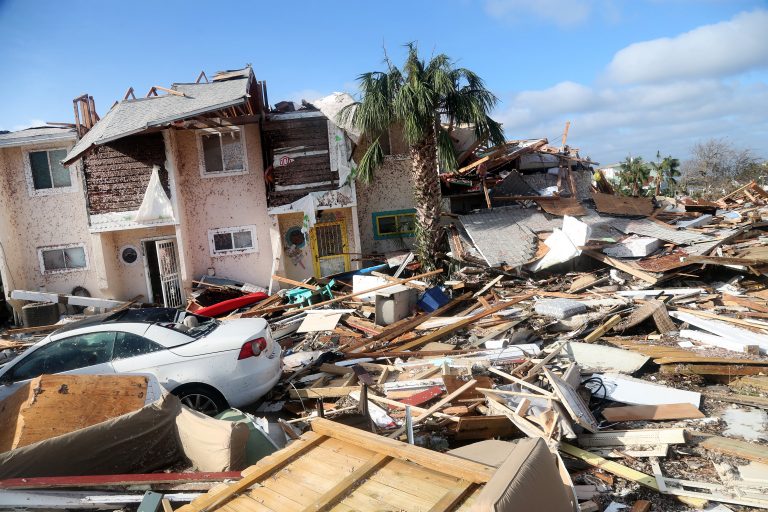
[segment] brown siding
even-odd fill
[[[264,123],[263,128],[268,164],[280,159],[281,155],[289,156],[292,160],[288,164],[275,166],[272,171],[273,182],[274,186],[285,186],[308,185],[300,190],[279,191],[271,190],[269,194],[269,206],[279,206],[299,199],[311,191],[333,190],[338,187],[339,173],[331,170],[329,153],[296,157],[296,153],[330,150],[328,136],[327,117],[310,117],[297,119],[283,120],[276,119]],[[330,182],[330,184],[311,186],[323,182]]]
[[[169,193],[168,174],[164,167],[165,157],[165,147],[161,132],[152,134],[127,137],[103,146],[99,146],[88,156],[84,159],[84,167],[89,213],[94,214],[135,210],[140,207],[150,178],[153,165],[160,165],[160,179],[167,193]]]

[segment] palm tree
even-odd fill
[[[486,87],[482,79],[470,70],[454,66],[454,62],[444,54],[435,55],[428,63],[419,58],[416,43],[410,43],[406,45],[408,52],[402,70],[395,66],[385,54],[386,71],[366,72],[358,77],[361,99],[341,111],[339,119],[343,123],[350,121],[371,143],[354,172],[354,178],[369,184],[375,170],[385,158],[378,139],[394,124],[402,126],[404,139],[409,148],[411,160],[417,218],[416,251],[424,267],[429,270],[436,267],[435,253],[440,232],[441,196],[438,162],[444,171],[455,171],[457,163],[450,136],[451,128],[460,123],[472,123],[478,139],[488,139],[493,145],[505,142],[500,124],[490,118],[489,113],[498,100]]]
[[[679,159],[674,158],[669,155],[663,159],[661,167],[663,172],[664,180],[666,181],[668,193],[674,194],[677,187],[677,178],[681,176],[680,165]]]
[[[658,160],[648,163],[651,173],[655,179],[655,195],[660,195],[662,179],[664,173],[663,166],[663,161],[661,160],[660,151],[657,151],[656,159]]]
[[[638,196],[641,189],[645,184],[649,178],[650,170],[648,166],[641,157],[632,158],[631,156],[627,156],[620,166],[622,170],[619,177],[620,183],[625,189],[629,191],[632,196]]]

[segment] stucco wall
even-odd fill
[[[101,237],[101,243],[106,271],[108,276],[110,291],[117,297],[124,300],[131,299],[139,295],[143,297],[140,301],[147,302],[152,302],[148,294],[142,240],[163,237],[175,237],[175,230],[173,226],[126,230],[95,234],[96,237]],[[120,253],[122,249],[129,245],[135,247],[139,253],[139,259],[134,264],[127,264],[121,260]]]
[[[392,251],[411,249],[414,237],[394,238],[379,240],[374,239],[373,214],[377,212],[401,210],[414,208],[413,185],[409,158],[402,156],[387,156],[381,166],[374,171],[374,179],[370,185],[356,184],[361,243],[361,249],[364,255],[379,254]]]
[[[233,176],[201,177],[196,132],[192,130],[173,131],[171,138],[175,140],[174,158],[176,166],[181,245],[185,262],[184,285],[188,289],[193,281],[206,273],[209,267],[213,267],[219,276],[252,283],[261,286],[267,286],[271,275],[272,253],[269,235],[269,221],[266,210],[266,198],[260,137],[258,125],[250,124],[245,126],[244,136],[248,166],[248,174]],[[212,256],[209,248],[208,229],[255,225],[258,252],[235,255]]]
[[[50,195],[30,197],[25,171],[26,151],[46,149],[69,148],[65,143],[6,148],[0,151],[0,229],[0,240],[6,260],[7,273],[4,277],[7,292],[15,288],[36,290],[42,286],[48,291],[60,293],[70,293],[75,286],[83,286],[95,296],[109,296],[108,291],[100,290],[93,263],[95,259],[88,228],[85,201],[82,191],[82,175],[80,165],[76,164],[71,168],[74,191]],[[41,272],[38,254],[38,247],[63,245],[68,244],[84,244],[89,264],[88,269],[46,274]]]

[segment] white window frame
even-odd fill
[[[65,167],[69,170],[70,186],[66,187],[55,187],[43,189],[36,189],[34,183],[30,154],[33,152],[46,152],[48,156],[49,166],[50,173],[50,152],[60,150],[68,152],[70,148],[61,146],[49,147],[29,147],[24,149],[23,154],[25,177],[30,198],[31,197],[39,197],[77,192],[78,190],[75,172],[73,166]]]
[[[210,253],[212,257],[246,254],[258,252],[258,240],[255,225],[247,225],[243,226],[239,226],[222,228],[217,228],[208,230],[208,234]],[[214,236],[220,234],[241,232],[244,231],[249,231],[251,235],[252,247],[248,248],[227,250],[216,250],[214,240]],[[234,245],[234,238],[233,240],[233,247]]]
[[[247,150],[245,135],[245,130],[241,127],[226,127],[218,129],[202,129],[197,131],[197,143],[199,159],[199,169],[201,178],[212,178],[245,175],[249,173],[248,167]],[[215,172],[207,172],[205,166],[205,157],[203,143],[203,136],[214,134],[225,134],[236,131],[239,131],[240,139],[243,155],[243,169],[238,170]]]
[[[37,248],[39,262],[41,274],[46,275],[58,274],[76,272],[87,271],[90,267],[90,263],[87,249],[84,243],[76,243],[72,244],[68,244],[42,247]],[[45,252],[56,250],[70,249],[72,248],[82,248],[83,250],[85,262],[85,267],[79,268],[55,269],[46,269],[43,254]]]

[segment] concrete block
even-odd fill
[[[649,255],[661,247],[662,243],[659,239],[650,237],[642,237],[634,235],[612,246],[604,248],[603,252],[609,256],[620,258],[631,258],[644,257]]]

